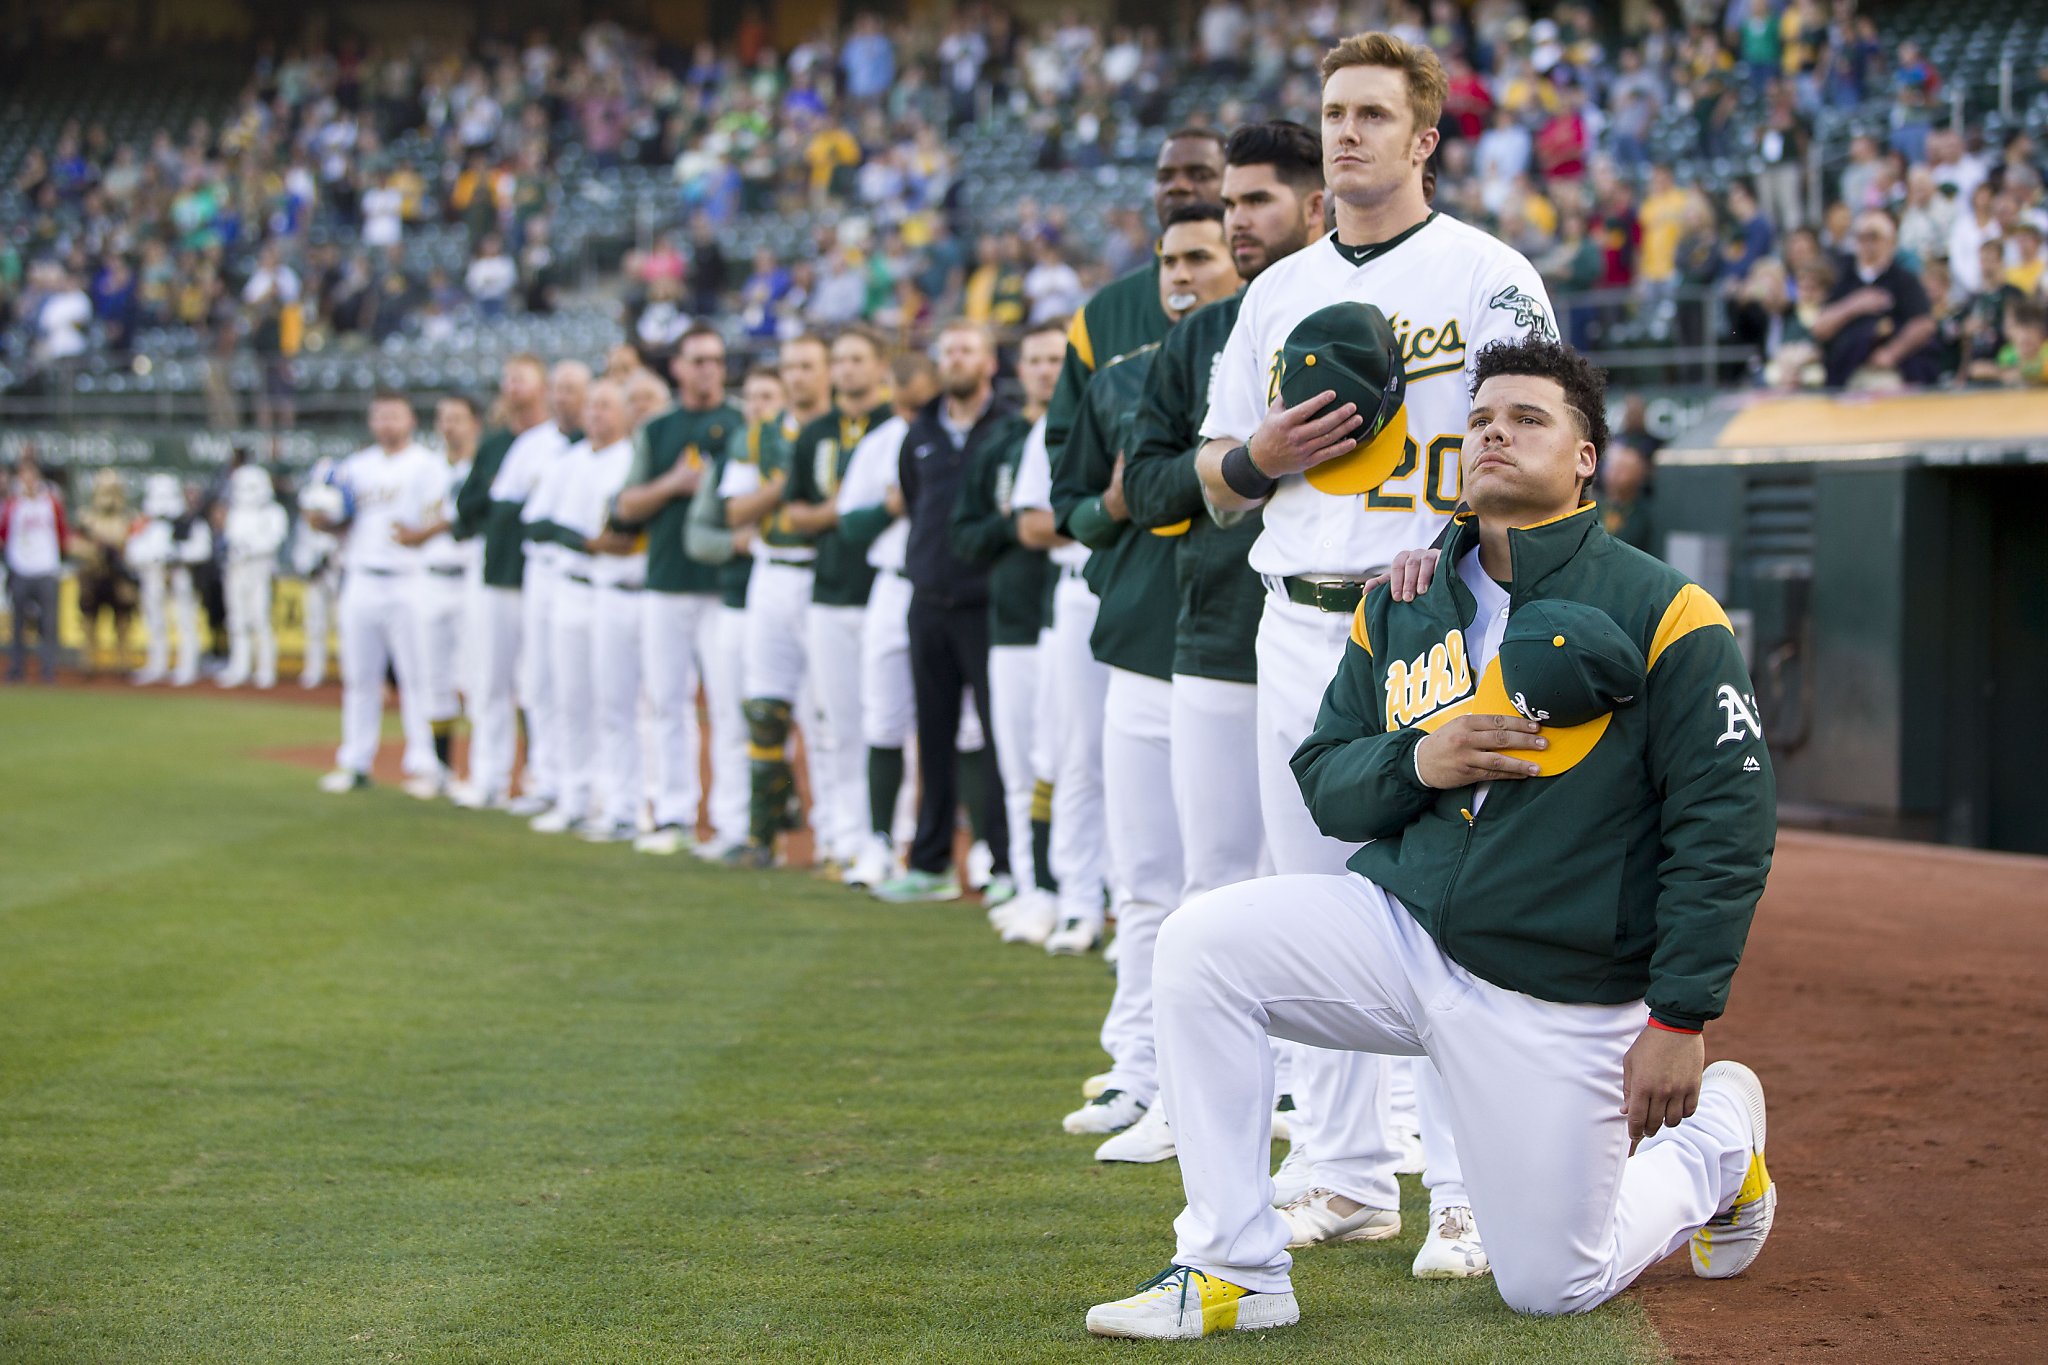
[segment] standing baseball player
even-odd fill
[[[644,538],[647,561],[645,590],[641,594],[641,683],[651,708],[655,778],[654,829],[634,842],[637,851],[670,856],[693,843],[701,794],[696,716],[697,684],[716,664],[720,580],[717,570],[685,555],[684,527],[707,470],[742,423],[741,413],[725,401],[726,353],[721,334],[702,323],[683,333],[671,369],[678,387],[678,405],[643,425],[634,435],[635,457],[613,507],[612,526]],[[711,708],[708,737],[715,755],[737,741],[738,719]],[[743,834],[715,799],[710,810],[716,844],[736,842]]]
[[[380,390],[370,401],[369,420],[373,444],[347,457],[335,470],[333,482],[345,491],[349,520],[339,523],[316,512],[304,513],[319,530],[345,534],[339,616],[342,677],[342,736],[334,770],[320,780],[321,790],[338,794],[367,787],[379,743],[387,668],[395,676],[405,739],[405,772],[414,777],[431,769],[434,754],[420,687],[412,580],[419,570],[419,551],[400,543],[397,532],[430,523],[445,496],[445,465],[414,441],[416,417],[404,394]]]
[[[475,610],[468,581],[473,566],[480,564],[479,545],[455,540],[456,501],[475,464],[482,436],[480,415],[473,400],[456,394],[440,399],[436,408],[436,430],[442,442],[448,485],[443,501],[429,525],[397,533],[402,543],[420,548],[422,572],[415,578],[415,616],[420,632],[420,673],[437,765],[434,772],[408,781],[405,791],[418,799],[432,799],[447,793],[452,782],[453,736],[463,709],[463,699],[475,686],[464,666],[464,645]],[[509,440],[499,444],[500,457]]]
[[[272,618],[272,586],[277,557],[289,532],[288,517],[277,501],[269,471],[251,463],[235,470],[229,478],[229,503],[222,531],[226,547],[226,593],[231,644],[229,665],[215,681],[223,688],[238,687],[252,680],[259,689],[270,689],[276,683],[277,647]]]
[[[327,658],[340,580],[340,540],[334,535],[317,529],[303,513],[306,491],[330,485],[336,460],[323,456],[310,467],[299,486],[300,515],[295,518],[291,539],[290,567],[302,580],[301,610],[303,633],[303,650],[300,685],[309,691],[325,683]]]
[[[916,715],[909,659],[908,613],[912,589],[904,566],[908,530],[897,480],[902,443],[915,417],[939,392],[936,369],[928,356],[913,353],[898,357],[892,366],[893,416],[872,428],[855,447],[837,496],[840,536],[861,551],[877,575],[863,614],[860,666],[868,832],[862,849],[845,876],[848,885],[871,890],[898,875],[897,848],[908,845],[904,812],[906,753],[915,740]],[[977,724],[959,740],[962,752],[982,746]],[[963,728],[974,722],[971,708],[964,709]]]
[[[1260,875],[1265,859],[1264,828],[1258,816],[1254,642],[1265,589],[1244,560],[1262,525],[1256,511],[1226,529],[1208,515],[1194,466],[1211,379],[1237,316],[1241,293],[1194,311],[1169,333],[1147,382],[1121,484],[1133,526],[1171,540],[1179,601],[1174,637],[1169,725],[1173,804],[1182,847],[1183,881],[1175,906],[1215,888]],[[1240,127],[1227,140],[1222,197],[1230,254],[1239,277],[1247,283],[1323,233],[1324,199],[1320,145],[1314,133],[1294,122],[1277,121]],[[1097,1159],[1150,1162],[1175,1154],[1165,1104],[1155,1104],[1136,1124],[1102,1143]],[[1295,1109],[1282,1076],[1281,1112]]]
[[[868,431],[892,416],[887,397],[889,350],[879,331],[857,324],[841,332],[830,345],[829,360],[834,403],[830,411],[806,424],[796,437],[782,511],[791,529],[813,538],[816,554],[805,638],[810,686],[822,724],[807,736],[806,757],[813,785],[813,821],[819,840],[818,856],[822,874],[840,879],[858,858],[865,842],[867,785],[860,670],[862,623],[876,575],[859,546],[851,543],[838,530],[837,492],[855,448]]]
[[[743,377],[740,423],[706,472],[706,482],[689,509],[683,544],[692,561],[712,569],[720,592],[711,649],[704,671],[705,702],[713,741],[710,815],[720,837],[694,850],[705,861],[741,860],[749,855],[754,813],[752,762],[745,708],[745,662],[748,633],[747,604],[753,573],[754,525],[731,526],[720,490],[734,464],[758,465],[762,442],[782,440],[788,391],[777,369],[756,365]]]
[[[1093,1308],[1087,1326],[1101,1335],[1172,1338],[1288,1325],[1300,1315],[1289,1283],[1291,1223],[1268,1203],[1261,1097],[1271,1096],[1267,1036],[1432,1059],[1503,1301],[1521,1313],[1590,1311],[1682,1245],[1702,1278],[1730,1278],[1754,1263],[1775,1218],[1776,1192],[1765,1163],[1766,1100],[1756,1075],[1736,1061],[1706,1066],[1702,1029],[1721,1012],[1773,854],[1774,780],[1741,652],[1720,606],[1679,573],[1607,536],[1586,493],[1607,440],[1603,378],[1565,345],[1537,336],[1481,348],[1461,452],[1463,511],[1440,538],[1442,573],[1410,603],[1376,589],[1353,614],[1341,665],[1290,768],[1317,825],[1357,848],[1344,872],[1265,878],[1207,894],[1177,914],[1158,940],[1159,1032],[1187,1196],[1172,1266],[1129,1298]],[[1288,345],[1285,363],[1328,362],[1339,404],[1374,405],[1352,324]]]
[[[1321,686],[1335,671],[1364,579],[1402,549],[1428,543],[1458,504],[1469,365],[1482,343],[1556,333],[1541,281],[1527,260],[1496,239],[1430,209],[1423,184],[1446,83],[1434,53],[1387,34],[1368,32],[1343,41],[1324,58],[1323,158],[1328,195],[1336,202],[1336,232],[1268,268],[1246,291],[1212,385],[1198,466],[1207,501],[1223,515],[1263,506],[1265,522],[1248,560],[1269,589],[1257,636],[1260,800],[1271,858],[1280,873],[1337,871],[1353,850],[1316,827],[1286,771],[1286,760],[1314,724]],[[1293,1089],[1307,1113],[1315,1186],[1286,1208],[1298,1245],[1340,1240],[1378,1240],[1398,1235],[1397,1142],[1389,1128],[1387,1063],[1368,1054],[1307,1051],[1296,1055]],[[1308,315],[1338,299],[1373,303],[1388,323],[1388,365],[1405,373],[1404,432],[1315,392],[1293,406],[1275,401],[1282,389],[1307,380],[1283,373],[1289,335]],[[1415,1068],[1433,1226],[1416,1265],[1419,1274],[1462,1274],[1483,1256],[1429,1066]]]
[[[1062,1120],[1066,1131],[1106,1136],[1133,1125],[1153,1105],[1158,1088],[1151,1019],[1152,944],[1159,925],[1179,902],[1185,873],[1171,793],[1170,719],[1177,591],[1172,538],[1155,536],[1131,524],[1123,493],[1124,466],[1135,423],[1161,345],[1154,342],[1100,366],[1088,386],[1072,437],[1053,459],[1053,507],[1059,530],[1092,549],[1085,576],[1099,603],[1090,643],[1095,658],[1109,668],[1101,741],[1111,887],[1120,944],[1116,991],[1100,1037],[1113,1062],[1101,1093]],[[1240,284],[1224,232],[1223,208],[1196,202],[1172,211],[1161,237],[1158,259],[1162,309],[1170,325],[1200,307],[1232,296]]]
[[[733,862],[759,868],[774,865],[776,835],[797,828],[800,818],[789,744],[799,703],[809,695],[806,619],[812,595],[817,551],[813,537],[798,528],[785,505],[797,437],[807,427],[826,418],[830,408],[829,347],[821,337],[806,333],[783,343],[777,361],[790,402],[776,421],[749,427],[747,459],[729,462],[718,484],[729,528],[749,530],[755,563],[747,590],[744,663],[745,713],[749,738],[751,795],[748,846],[732,855]],[[823,765],[812,765],[813,793],[823,798],[817,780]],[[816,726],[805,726],[808,738],[817,735]]]
[[[511,813],[536,821],[554,811],[562,794],[559,705],[554,689],[553,611],[563,569],[563,549],[555,542],[532,536],[532,525],[548,519],[567,473],[566,451],[581,438],[582,412],[592,372],[581,361],[558,361],[548,373],[549,408],[559,437],[537,461],[536,471],[521,511],[521,535],[527,542],[522,588],[522,638],[526,645],[520,652],[520,702],[527,744],[525,790],[508,807]]]
[[[506,428],[484,439],[456,500],[454,536],[481,539],[482,571],[468,784],[455,795],[456,804],[473,808],[509,807],[518,743],[516,695],[523,630],[524,544],[520,512],[540,472],[565,444],[548,414],[546,369],[539,357],[521,353],[503,362],[499,406]]]
[[[998,931],[1029,922],[1021,937],[1043,942],[1057,914],[1056,897],[1046,889],[1050,879],[1049,854],[1049,810],[1043,820],[1035,818],[1034,799],[1042,784],[1049,796],[1051,771],[1037,765],[1047,751],[1034,732],[1038,706],[1039,640],[1054,574],[1045,550],[1026,547],[1019,538],[1017,509],[1013,499],[1017,470],[1029,440],[1041,438],[1046,406],[1057,383],[1065,349],[1064,322],[1029,331],[1021,338],[1017,370],[1023,397],[1022,417],[1029,423],[1015,442],[985,446],[964,476],[952,527],[954,549],[964,561],[988,566],[990,606],[989,672],[992,714],[1013,860],[1028,846],[1031,856],[1023,886],[1009,906],[991,895],[984,898]],[[1026,830],[1032,834],[1029,846],[1021,841]]]

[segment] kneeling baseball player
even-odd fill
[[[1608,536],[1585,493],[1606,443],[1604,378],[1568,347],[1535,336],[1482,350],[1461,458],[1465,507],[1437,541],[1442,557],[1428,589],[1407,603],[1380,588],[1365,597],[1314,729],[1291,760],[1308,809],[1328,837],[1363,843],[1345,874],[1277,876],[1211,891],[1166,920],[1156,945],[1155,1020],[1162,1088],[1169,1095],[1186,1196],[1172,1265],[1129,1297],[1092,1308],[1086,1324],[1097,1335],[1179,1339],[1297,1322],[1284,1217],[1271,1206],[1266,1147],[1273,1090],[1269,1035],[1325,1048],[1430,1057],[1443,1077],[1453,1132],[1501,1297],[1518,1312],[1585,1312],[1619,1293],[1647,1267],[1688,1243],[1696,1274],[1726,1279],[1751,1265],[1771,1228],[1777,1197],[1764,1163],[1765,1097],[1755,1073],[1730,1060],[1706,1068],[1703,1028],[1722,1012],[1772,856],[1775,823],[1773,774],[1740,650],[1721,607],[1679,573]],[[1353,397],[1343,339],[1318,358],[1339,404]]]

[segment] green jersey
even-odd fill
[[[523,541],[517,505],[507,504],[509,515],[494,516],[490,489],[514,440],[514,432],[495,428],[482,436],[469,472],[457,493],[450,532],[458,540],[483,537],[483,582],[490,586],[518,589],[523,576]]]
[[[1130,449],[1139,403],[1161,348],[1156,341],[1103,363],[1088,384],[1074,430],[1063,451],[1052,457],[1052,503],[1058,529],[1093,550],[1083,575],[1101,602],[1090,644],[1095,657],[1103,663],[1164,680],[1171,677],[1175,648],[1175,609],[1174,548],[1171,540],[1110,517],[1100,495],[1109,485],[1117,456]]]
[[[1055,574],[1046,552],[1028,549],[1018,541],[1012,495],[1017,470],[1033,428],[1018,424],[1001,439],[985,442],[976,450],[962,480],[950,527],[953,550],[964,563],[988,565],[992,646],[1034,645],[1046,619],[1046,598]]]
[[[1152,262],[1130,272],[1100,289],[1075,317],[1069,329],[1067,349],[1059,381],[1045,417],[1047,450],[1055,467],[1081,413],[1082,396],[1099,366],[1148,344],[1163,340],[1171,325],[1159,300],[1158,262]]]
[[[652,418],[634,434],[634,456],[626,478],[626,487],[637,486],[667,473],[681,460],[704,472],[732,434],[743,426],[743,417],[736,408],[724,403],[701,411],[677,408]],[[621,530],[637,531],[646,537],[648,589],[672,593],[710,593],[718,590],[717,575],[709,568],[685,554],[684,533],[694,495],[681,495],[664,504],[643,524],[628,524],[614,520]],[[700,480],[698,497],[707,487]]]
[[[875,426],[890,419],[894,410],[887,404],[880,404],[863,413],[848,415],[835,406],[829,413],[805,425],[796,435],[785,499],[792,502],[829,505],[834,501],[856,444]],[[822,605],[857,606],[866,604],[876,574],[865,558],[865,546],[846,538],[836,526],[815,537],[816,557],[813,601]]]
[[[1198,430],[1208,407],[1210,381],[1241,306],[1242,294],[1200,308],[1182,320],[1167,336],[1146,385],[1126,463],[1123,486],[1132,524],[1172,540],[1178,598],[1173,673],[1240,683],[1256,682],[1254,641],[1264,602],[1264,585],[1246,561],[1264,523],[1256,509],[1225,529],[1210,516],[1194,466],[1202,441]]]

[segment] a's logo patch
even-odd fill
[[[1756,712],[1756,703],[1753,695],[1746,697],[1729,684],[1722,684],[1717,691],[1716,702],[1724,714],[1725,729],[1715,742],[1717,748],[1730,742],[1741,742],[1748,738],[1763,739],[1763,731]]]
[[[1470,694],[1474,685],[1462,631],[1454,629],[1440,642],[1411,661],[1395,660],[1389,667],[1385,683],[1385,711],[1389,731],[1405,727]]]
[[[1511,312],[1518,326],[1544,339],[1556,340],[1557,334],[1542,301],[1521,291],[1519,286],[1510,285],[1489,298],[1489,306],[1494,309]]]

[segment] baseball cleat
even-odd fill
[[[836,885],[844,885],[845,866],[838,860],[828,856],[816,862],[810,871],[810,875],[815,879],[832,883]]]
[[[1339,1195],[1325,1187],[1316,1187],[1280,1208],[1279,1212],[1288,1223],[1290,1236],[1287,1246],[1291,1249],[1332,1242],[1377,1241],[1397,1237],[1402,1229],[1399,1211],[1360,1206],[1349,1214],[1340,1214],[1330,1206]]]
[[[1031,889],[1001,909],[1003,919],[999,927],[1001,940],[1006,943],[1021,943],[1042,947],[1057,925],[1057,905],[1054,898],[1043,890]]]
[[[1094,1153],[1096,1161],[1141,1164],[1152,1164],[1173,1159],[1177,1150],[1170,1124],[1161,1105],[1156,1104],[1129,1127],[1105,1140]]]
[[[878,900],[891,904],[934,903],[959,899],[961,892],[958,882],[950,870],[937,873],[911,869],[901,875],[887,880],[874,888],[872,894]]]
[[[143,668],[132,675],[131,682],[137,686],[149,686],[162,681],[166,676],[166,671],[162,669]]]
[[[528,826],[531,831],[544,834],[556,834],[565,833],[578,822],[565,806],[555,806],[531,819]]]
[[[1148,1106],[1123,1089],[1110,1088],[1062,1119],[1062,1127],[1067,1133],[1079,1135],[1088,1134],[1107,1135],[1129,1127],[1143,1116]]]
[[[1714,1085],[1732,1091],[1749,1118],[1751,1157],[1746,1175],[1732,1205],[1695,1232],[1690,1242],[1690,1253],[1696,1276],[1713,1279],[1732,1278],[1747,1269],[1758,1256],[1773,1225],[1778,1195],[1765,1163],[1766,1121],[1765,1096],[1760,1080],[1750,1068],[1735,1061],[1719,1061],[1705,1068],[1701,1090]]]
[[[371,785],[369,777],[365,774],[344,769],[336,769],[324,775],[318,782],[319,791],[330,794],[343,794],[367,788]]]
[[[1100,926],[1079,918],[1069,918],[1045,939],[1045,951],[1051,955],[1083,956],[1099,947],[1101,936]]]
[[[419,800],[433,800],[447,793],[447,784],[441,774],[415,776],[406,780],[401,787],[405,794]]]
[[[970,888],[978,892],[990,887],[994,873],[994,860],[992,852],[986,842],[977,839],[970,848],[966,862],[967,883]]]
[[[888,840],[878,835],[870,835],[847,871],[846,881],[849,886],[865,889],[875,888],[890,880],[895,870],[893,850]]]
[[[713,864],[722,864],[733,849],[744,846],[733,841],[714,839],[708,842],[691,845],[679,843],[678,847],[688,847],[692,855],[701,861]],[[660,848],[646,848],[642,846],[649,836],[644,835],[634,843],[637,851],[660,853]],[[674,827],[664,825],[664,829]]]
[[[1289,1326],[1299,1321],[1298,1305],[1291,1289],[1259,1294],[1199,1271],[1171,1265],[1126,1298],[1092,1307],[1085,1320],[1090,1333],[1107,1337],[1172,1340],[1193,1339],[1229,1331],[1254,1331]]]
[[[1297,1144],[1291,1146],[1272,1176],[1274,1191],[1272,1203],[1275,1208],[1283,1208],[1305,1196],[1315,1187],[1313,1161],[1306,1146]]]
[[[1089,1076],[1082,1082],[1081,1092],[1084,1099],[1093,1100],[1102,1094],[1108,1087],[1111,1077],[1110,1073],[1105,1072]]]
[[[1292,1142],[1291,1122],[1296,1106],[1292,1094],[1284,1093],[1277,1096],[1271,1119],[1271,1140]]]
[[[576,826],[575,832],[579,838],[585,842],[600,844],[627,842],[633,839],[635,831],[630,823],[596,819],[589,819]]]
[[[1490,1264],[1470,1207],[1455,1206],[1432,1212],[1432,1225],[1411,1267],[1413,1277],[1421,1279],[1446,1279],[1484,1276],[1490,1273]]]
[[[749,844],[735,846],[728,850],[722,861],[726,866],[743,870],[772,870],[776,865],[775,851],[770,845]]]
[[[1394,1170],[1396,1175],[1420,1175],[1424,1173],[1426,1165],[1421,1136],[1418,1131],[1405,1129],[1397,1132],[1396,1136],[1399,1152]]]
[[[982,892],[983,905],[992,910],[1001,908],[1013,902],[1019,894],[1018,888],[1013,878],[1008,874],[998,874],[988,881]]]
[[[529,793],[510,800],[505,807],[506,812],[516,817],[529,818],[545,813],[554,806],[553,798]]]
[[[633,840],[634,851],[659,856],[672,855],[690,846],[690,839],[679,824],[664,824],[648,833],[640,835]]]

